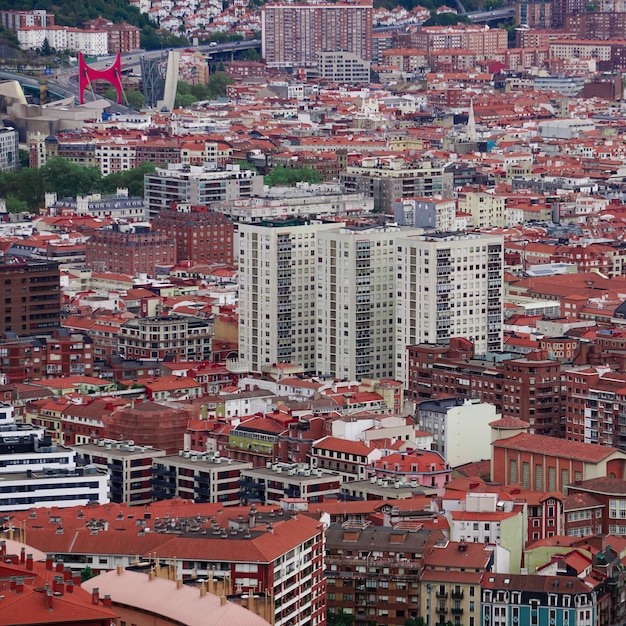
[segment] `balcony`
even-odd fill
[[[459,607],[452,607],[451,610],[452,615],[462,615],[463,613],[463,608]]]
[[[436,592],[436,597],[439,598],[447,598],[448,596],[448,592],[439,590],[439,591]]]
[[[451,598],[454,600],[462,600],[464,596],[464,592],[461,590],[453,590],[451,593]]]
[[[437,605],[436,612],[439,614],[447,614],[447,607],[442,605],[439,605],[438,607]]]

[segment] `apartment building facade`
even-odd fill
[[[251,371],[260,371],[262,367],[283,363],[299,364],[304,371],[315,371],[317,354],[316,348],[317,266],[317,237],[319,233],[336,228],[336,224],[324,224],[302,219],[292,219],[267,221],[260,224],[240,224],[237,243],[240,275],[239,310],[239,357],[246,362]]]
[[[350,52],[365,62],[372,60],[373,13],[372,2],[362,1],[330,3],[329,2],[296,4],[277,2],[264,5],[261,11],[262,43],[262,56],[268,67],[313,67],[317,65],[317,57],[320,52]]]
[[[12,331],[20,335],[30,335],[50,331],[60,324],[60,273],[58,264],[51,261],[35,261],[16,258],[8,258],[0,263],[0,283],[2,287],[3,300],[0,306],[0,333]]]
[[[396,379],[407,381],[407,346],[423,343],[446,344],[452,336],[464,337],[473,342],[475,351],[479,354],[502,349],[503,253],[503,237],[449,232],[424,235],[398,240],[398,275],[397,328]]]
[[[362,227],[356,226],[320,232],[317,238],[317,298],[316,303],[317,331],[316,370],[320,373],[342,379],[393,378],[395,374],[395,323],[396,291],[393,287],[397,271],[396,262],[396,239],[416,231],[391,227]]]

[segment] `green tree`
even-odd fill
[[[124,93],[128,106],[132,108],[137,110],[141,110],[145,105],[145,99],[144,94],[136,90],[132,90]]]
[[[30,163],[30,159],[29,150],[19,148],[19,157],[20,167],[28,167]]]
[[[270,172],[264,178],[265,183],[269,186],[294,186],[299,182],[318,183],[322,180],[320,174],[315,170],[311,168],[287,168],[283,166],[272,167]]]
[[[95,575],[93,571],[89,565],[86,566],[86,567],[82,569],[80,573],[81,577],[81,582],[84,582],[94,577],[95,577]]]
[[[175,100],[175,108],[182,108],[189,107],[199,101],[196,97],[191,94],[177,94]]]
[[[111,174],[102,179],[100,188],[103,193],[112,194],[116,192],[118,188],[127,188],[130,196],[139,197],[144,197],[144,178],[145,174],[154,172],[156,167],[152,163],[144,162],[136,168]]]
[[[418,617],[416,618],[409,618],[405,620],[404,626],[426,626],[426,622],[423,617]]]
[[[224,73],[219,72],[210,76],[207,86],[207,99],[214,99],[226,96],[226,87],[235,81],[231,77]]]
[[[6,198],[6,208],[9,213],[21,213],[29,211],[29,207],[26,201],[13,197],[15,196],[10,196]]]
[[[41,51],[41,55],[46,57],[51,56],[54,52],[51,46],[50,45],[47,37],[45,37],[42,44]]]
[[[100,189],[101,175],[99,168],[95,167],[82,167],[71,162],[61,157],[54,157],[47,162],[40,170],[42,175],[46,192],[55,192],[60,197],[74,197],[87,194]]]

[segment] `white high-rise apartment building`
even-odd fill
[[[239,356],[251,371],[260,372],[262,367],[282,363],[298,364],[307,372],[316,370],[316,299],[317,237],[319,233],[338,227],[335,223],[326,224],[292,217],[292,219],[268,221],[259,224],[239,224],[238,244],[240,288],[239,297]]]
[[[476,354],[485,354],[488,350],[502,350],[503,250],[503,236],[472,234],[455,232],[440,232],[398,240],[397,324],[396,379],[406,381],[406,347],[420,343],[446,344],[451,337],[464,337],[473,341]]]
[[[395,374],[396,304],[396,275],[397,271],[396,240],[422,231],[386,226],[350,226],[322,232],[317,236],[317,370],[320,374],[349,379],[376,378],[393,378]]]

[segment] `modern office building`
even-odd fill
[[[266,221],[260,224],[243,224],[239,226],[238,247],[240,282],[239,305],[239,355],[251,371],[260,371],[262,367],[282,363],[298,364],[306,371],[314,371],[316,367],[316,307],[317,237],[319,233],[336,228],[337,224],[324,224],[303,219],[294,219]]]
[[[503,238],[499,236],[448,232],[417,236],[398,240],[398,272],[397,329],[396,378],[404,381],[406,376],[407,346],[421,343],[446,344],[451,337],[464,337],[473,341],[476,354],[484,354],[488,351],[502,349]]]
[[[318,373],[343,379],[382,378],[393,378],[395,374],[395,345],[396,291],[395,286],[397,272],[396,239],[418,232],[394,227],[368,226],[343,227],[321,232],[317,235],[317,325],[316,369]]]
[[[173,203],[185,203],[196,206],[205,206],[215,202],[230,201],[260,195],[263,190],[263,177],[250,170],[243,170],[237,165],[228,165],[222,170],[213,163],[202,166],[171,164],[166,168],[157,168],[154,173],[146,174],[144,180],[144,194],[150,217],[155,218],[162,209],[170,208]]]
[[[15,257],[0,261],[0,333],[12,331],[20,335],[38,334],[59,326],[60,312],[60,275],[58,263],[48,261],[33,261]]]
[[[19,150],[19,134],[17,130],[11,127],[0,127],[0,170],[4,172],[14,172],[20,167]]]
[[[372,60],[373,8],[371,1],[357,1],[351,2],[289,3],[279,2],[263,5],[261,13],[262,37],[262,56],[268,67],[316,67],[318,52],[351,52],[364,61]]]
[[[347,84],[351,85],[360,84],[369,84],[371,81],[371,63],[362,59],[354,53],[340,51],[334,52],[327,52],[325,51],[318,54],[318,70],[320,78],[338,84]]]

